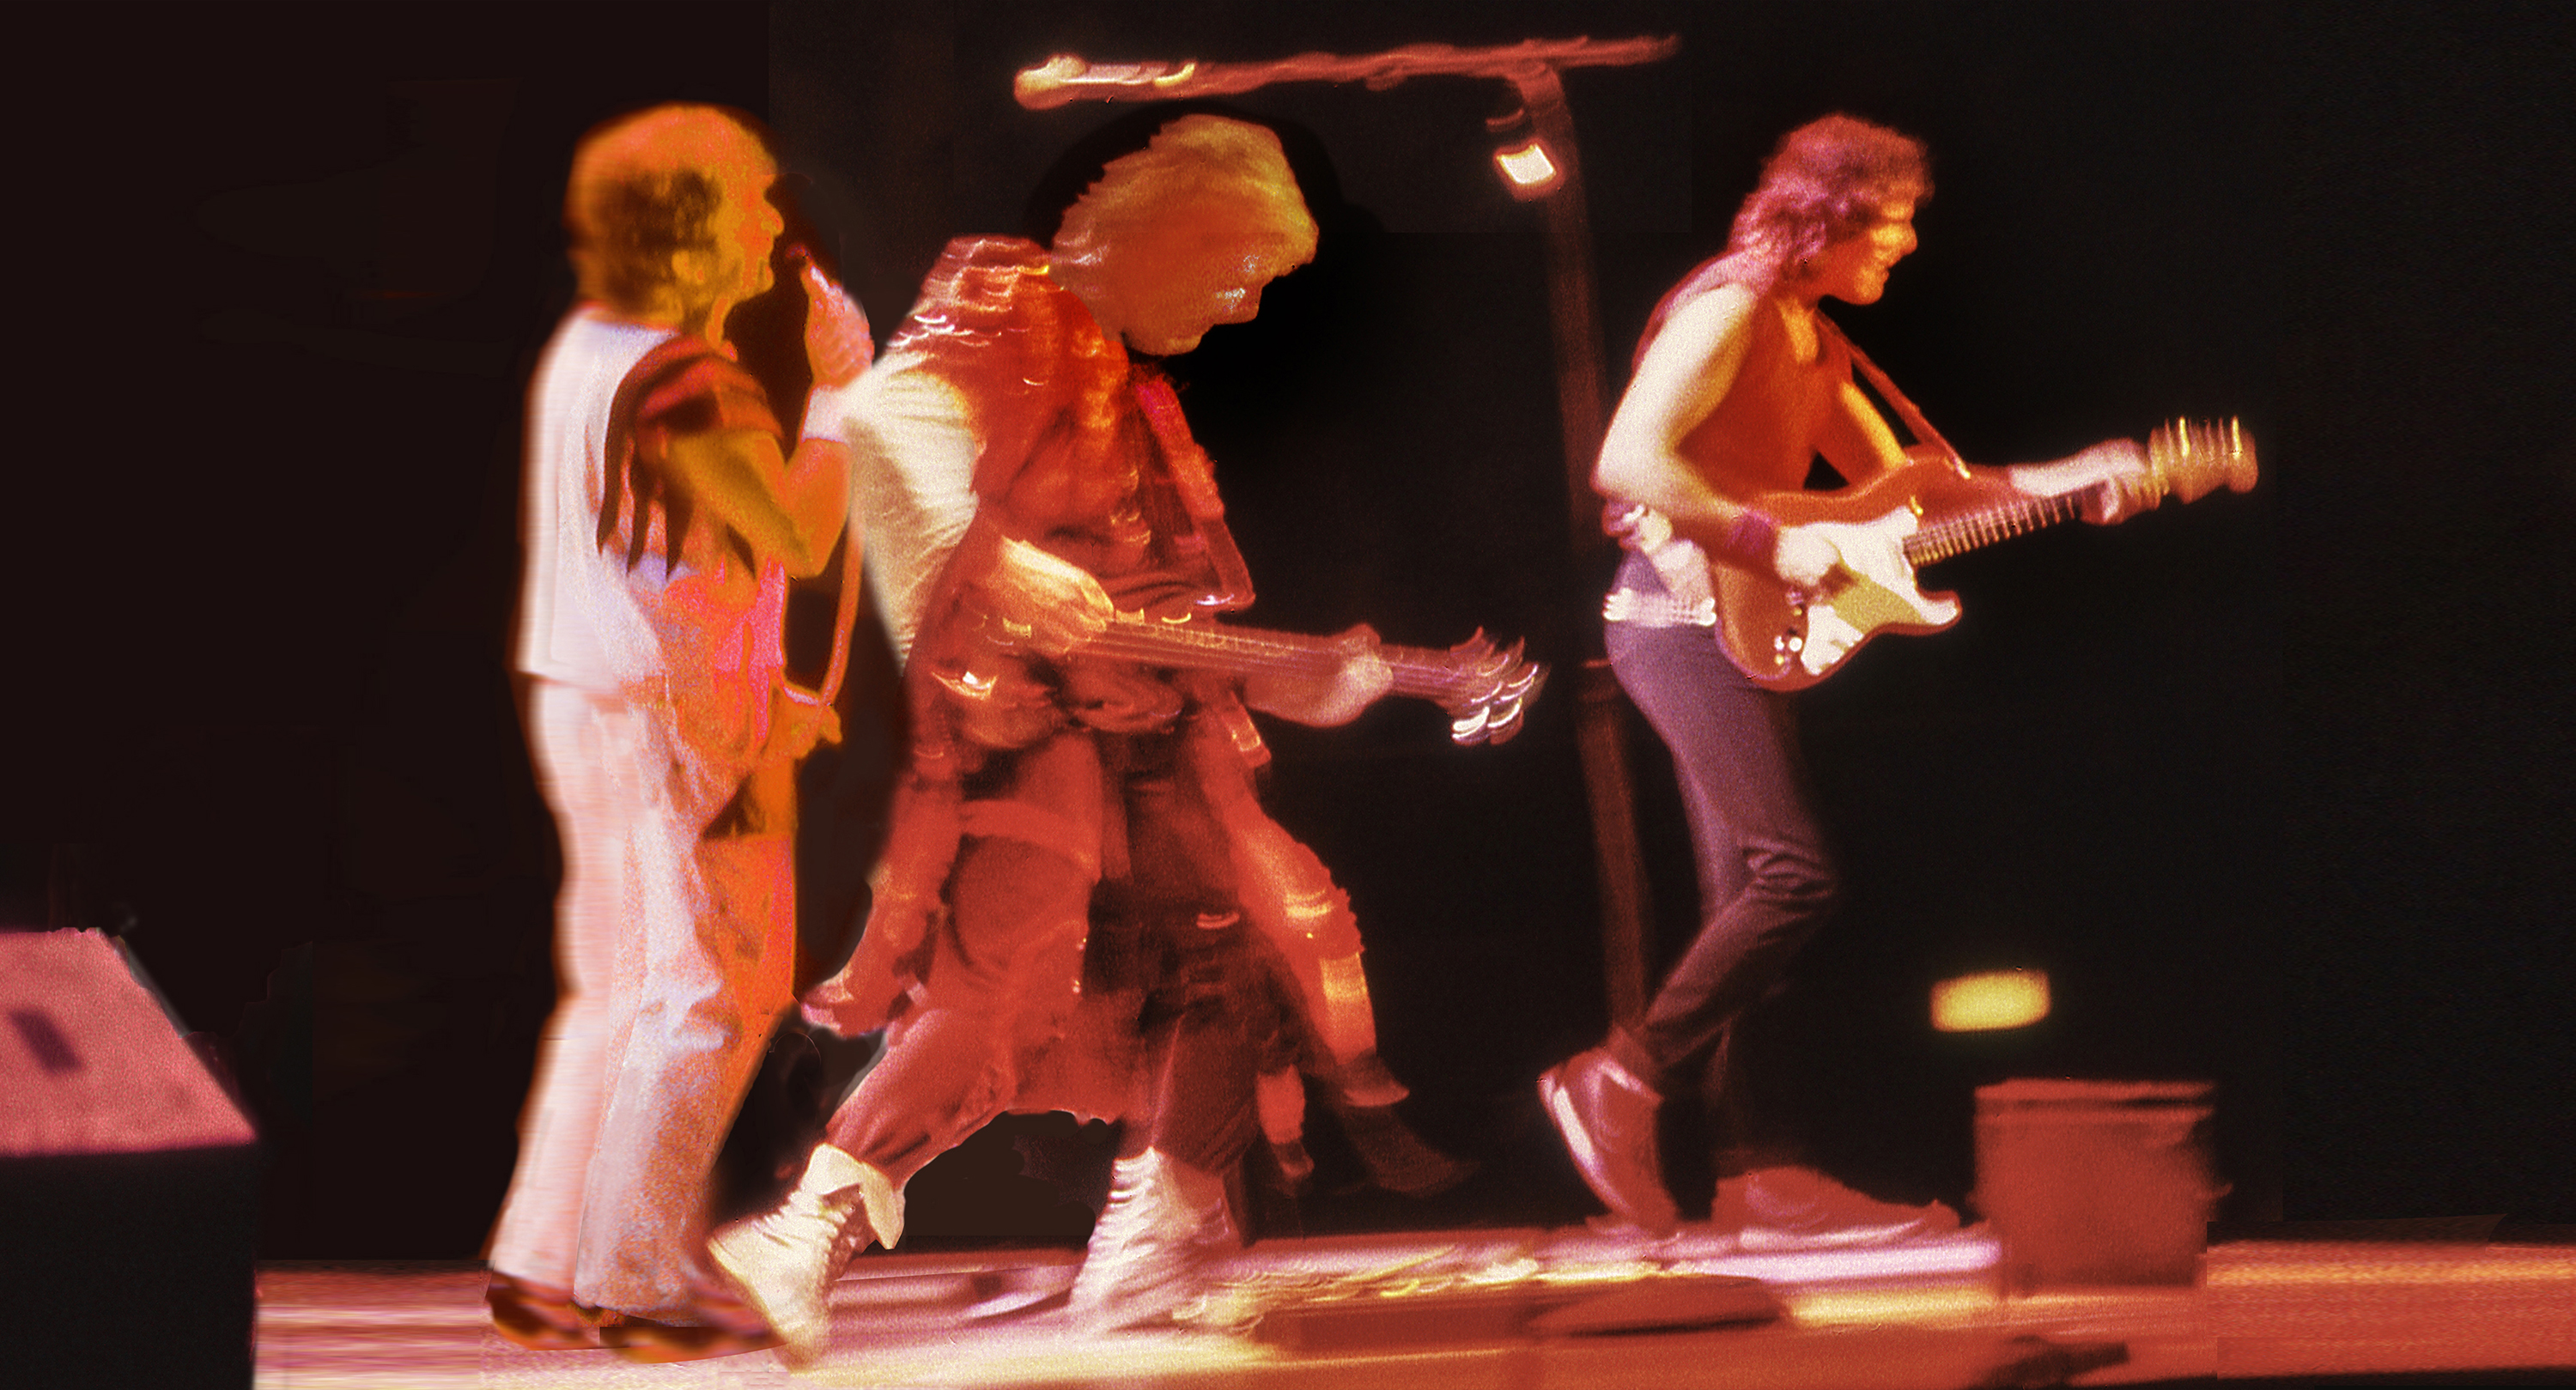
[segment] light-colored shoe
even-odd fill
[[[1783,1166],[1762,1169],[1720,1181],[1712,1215],[1714,1224],[1734,1231],[1741,1249],[1756,1252],[1880,1245],[1954,1232],[1960,1227],[1956,1213],[1941,1203],[1912,1207],[1873,1199],[1812,1168]]]
[[[829,1289],[849,1259],[872,1239],[890,1249],[901,1239],[903,1198],[884,1172],[827,1144],[817,1148],[796,1188],[775,1210],[725,1226],[709,1240],[710,1255],[780,1337],[782,1355],[792,1366],[810,1364],[826,1350],[830,1338]]]
[[[1177,1311],[1198,1294],[1202,1272],[1210,1262],[1241,1247],[1228,1207],[1224,1180],[1149,1148],[1142,1154],[1116,1161],[1110,1197],[1089,1240],[1084,1263],[1071,1290],[1070,1307],[1076,1321],[1092,1330],[1106,1332],[1168,1325]]]
[[[1537,1085],[1543,1104],[1586,1183],[1615,1215],[1657,1239],[1669,1237],[1678,1229],[1680,1216],[1661,1173],[1657,1117],[1663,1097],[1603,1048],[1593,1048],[1542,1074]]]

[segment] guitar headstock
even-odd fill
[[[2198,499],[2222,484],[2235,493],[2249,491],[2257,481],[2258,469],[2254,439],[2233,416],[2225,421],[2193,421],[2178,419],[2159,426],[2146,440],[2150,475],[2159,493],[2169,494],[2187,503]]]
[[[1446,652],[1450,665],[1438,700],[1451,716],[1451,738],[1459,745],[1507,742],[1522,726],[1528,704],[1535,699],[1547,675],[1546,665],[1525,659],[1523,642],[1499,650],[1481,630]]]

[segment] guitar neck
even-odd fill
[[[1903,540],[1903,552],[1908,563],[1920,567],[1999,541],[2080,516],[2083,498],[2080,491],[2053,496],[2024,498],[1952,516],[1924,525]]]
[[[2253,441],[2237,420],[2221,422],[2176,420],[2157,427],[2145,443],[2147,466],[2143,477],[2132,484],[2150,509],[2171,495],[2187,503],[2222,485],[2238,493],[2252,488],[2259,473]],[[2052,496],[2018,498],[1946,517],[1922,526],[1902,543],[1906,560],[1919,567],[2003,539],[2080,516],[2086,487]]]
[[[1274,672],[1320,676],[1337,668],[1349,653],[1332,641],[1200,622],[1171,623],[1144,616],[1120,614],[1083,649],[1089,653],[1157,665],[1238,673]],[[1464,690],[1469,681],[1450,652],[1383,644],[1377,651],[1393,674],[1393,693],[1440,701]]]

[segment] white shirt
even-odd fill
[[[620,321],[591,305],[568,316],[546,348],[533,383],[529,405],[523,524],[524,569],[516,663],[523,672],[600,693],[619,694],[659,672],[661,661],[654,632],[628,589],[623,553],[604,551],[596,539],[599,511],[606,484],[605,438],[616,391],[634,365],[669,336],[672,330]]]
[[[933,585],[979,509],[973,485],[979,445],[968,405],[954,388],[927,369],[919,354],[897,352],[879,360],[845,395],[844,433],[855,464],[849,523],[867,538],[865,561],[879,613],[900,662],[908,656]]]

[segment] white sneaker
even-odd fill
[[[1164,1326],[1199,1290],[1199,1275],[1209,1262],[1241,1247],[1228,1211],[1224,1180],[1149,1148],[1141,1155],[1117,1160],[1109,1200],[1092,1234],[1069,1300],[1076,1321],[1098,1332]]]
[[[1958,1216],[1947,1206],[1936,1202],[1917,1208],[1873,1199],[1813,1169],[1786,1166],[1762,1169],[1720,1182],[1712,1218],[1718,1226],[1733,1229],[1742,1250],[1756,1252],[1881,1245],[1954,1232],[1959,1228]]]
[[[709,1241],[710,1255],[781,1338],[781,1353],[790,1365],[807,1365],[820,1357],[830,1340],[829,1291],[847,1261],[873,1238],[890,1249],[901,1237],[902,1197],[882,1171],[826,1144],[817,1149],[798,1185],[776,1210],[724,1226]]]

